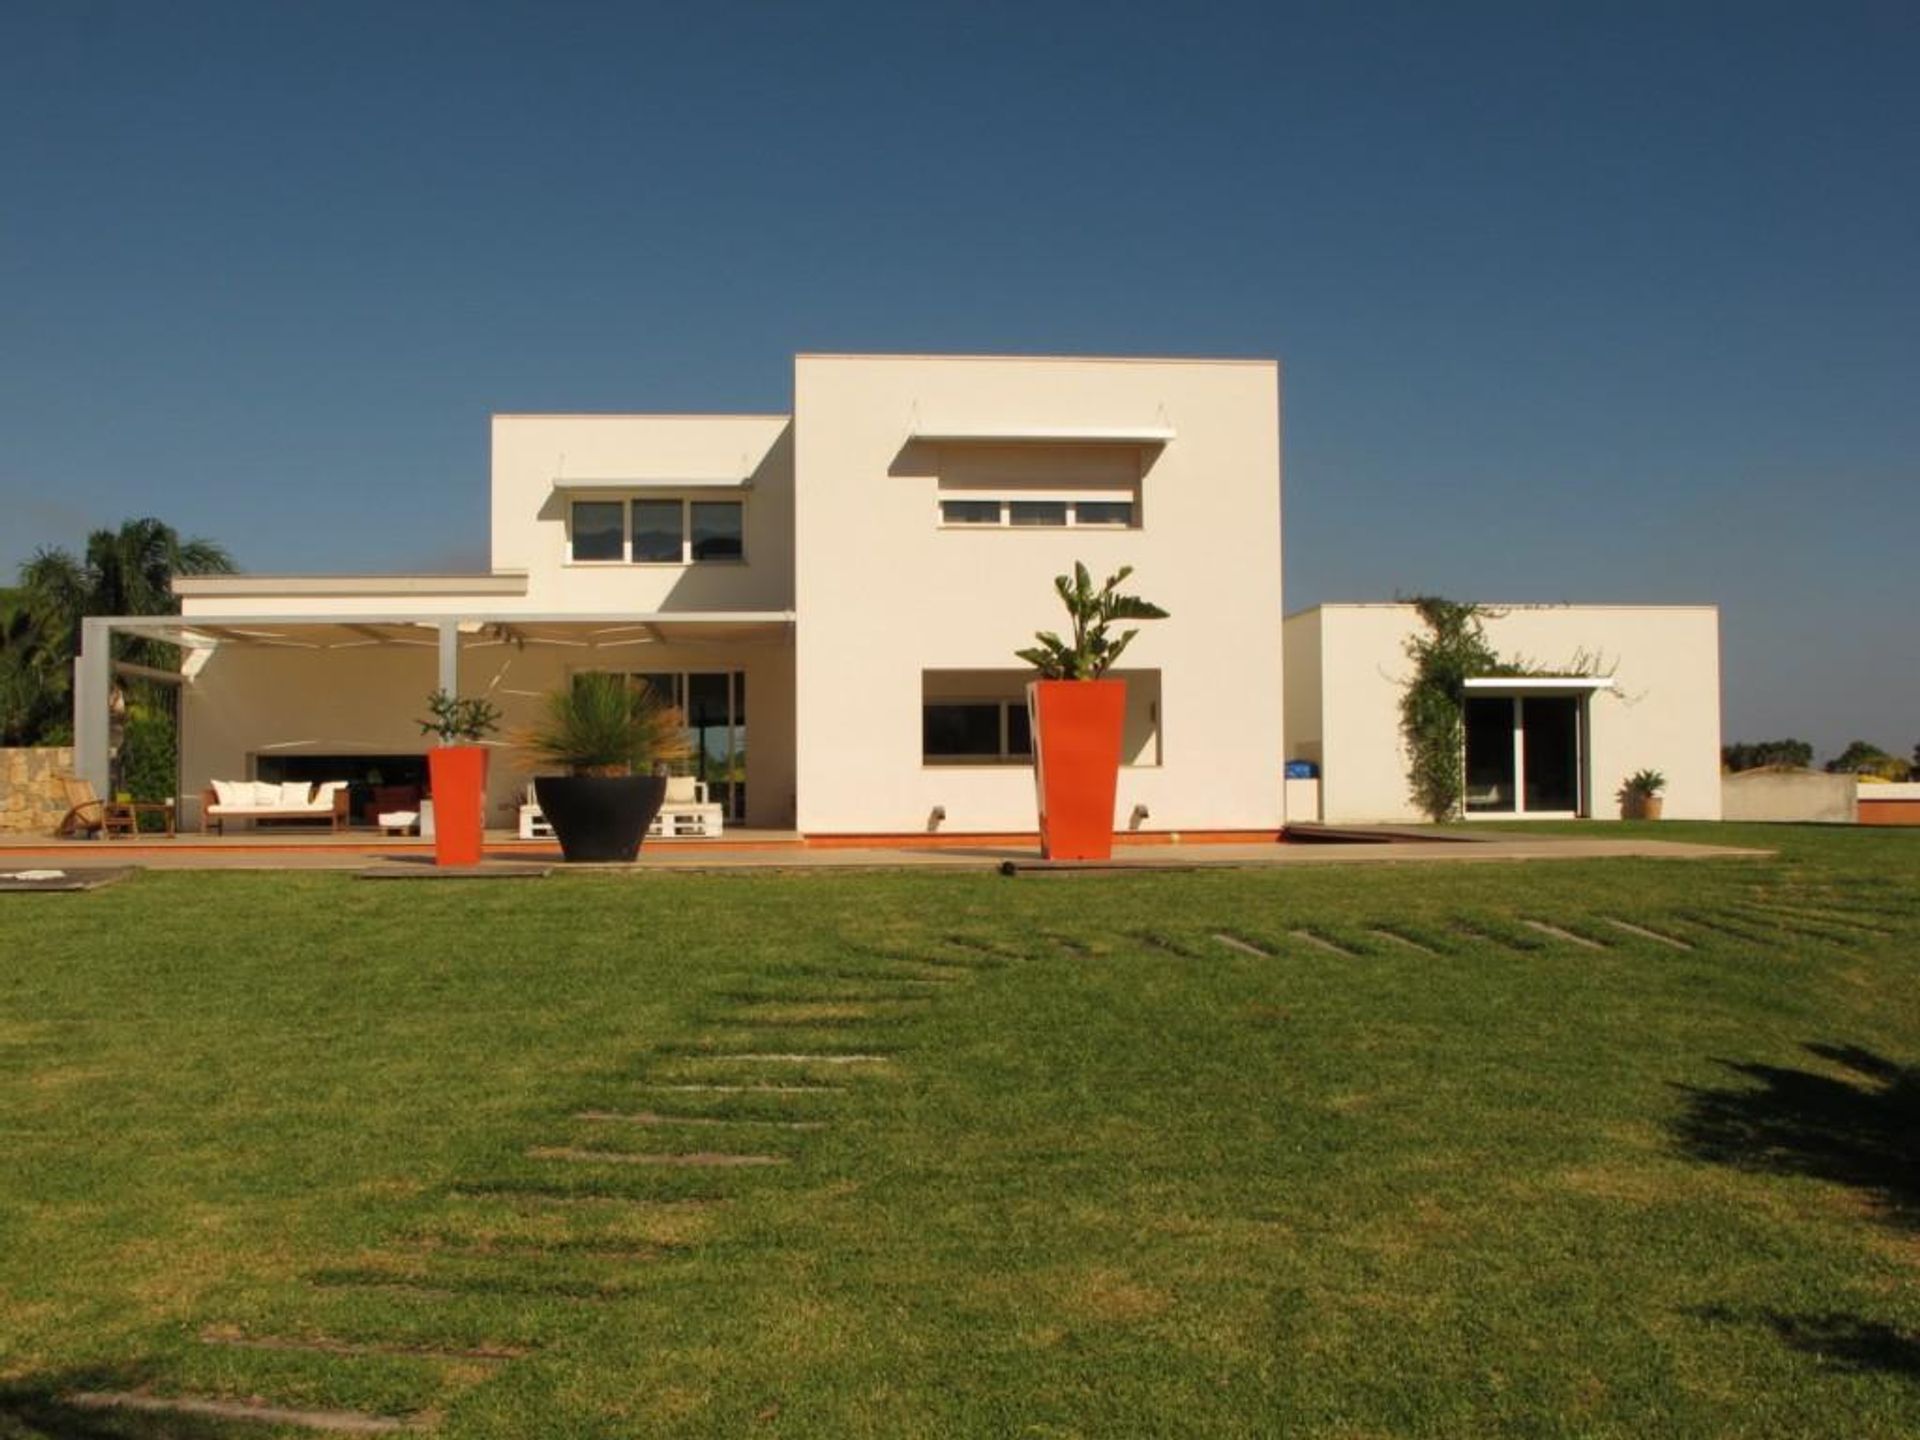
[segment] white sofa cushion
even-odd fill
[[[250,787],[252,793],[246,802],[251,808],[277,808],[280,804],[280,787],[277,783],[258,781],[253,781]]]
[[[238,782],[214,780],[210,782],[215,792],[217,805],[224,808],[248,805],[251,801],[252,789],[250,782],[242,781]]]
[[[697,797],[697,780],[691,776],[671,776],[667,778],[664,803],[680,805],[696,803]]]
[[[315,784],[312,799],[312,807],[319,810],[331,812],[334,807],[337,792],[347,789],[350,781],[327,781]]]
[[[312,796],[312,788],[309,782],[299,781],[287,781],[279,786],[278,807],[284,809],[303,809],[310,808]]]

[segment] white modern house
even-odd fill
[[[1275,836],[1288,818],[1284,760],[1315,759],[1325,779],[1306,819],[1400,818],[1405,788],[1388,677],[1406,617],[1388,608],[1380,625],[1348,624],[1368,607],[1330,607],[1283,623],[1279,369],[1272,361],[799,355],[789,415],[501,414],[492,421],[491,567],[477,575],[251,575],[179,579],[180,617],[87,621],[76,683],[77,767],[104,790],[109,771],[109,635],[116,630],[168,638],[183,647],[181,790],[189,808],[211,780],[353,780],[359,789],[418,779],[426,744],[415,721],[436,686],[494,699],[509,731],[534,719],[542,696],[589,670],[640,676],[687,710],[701,776],[733,824],[818,836],[1031,834],[1036,818],[1019,647],[1064,620],[1051,580],[1079,559],[1099,576],[1131,564],[1134,588],[1172,614],[1144,629],[1124,660],[1130,707],[1114,825],[1123,832]],[[1669,814],[1717,814],[1718,787],[1695,784],[1701,755],[1717,774],[1718,674],[1713,612],[1640,612],[1646,623],[1588,625],[1563,608],[1515,639],[1545,656],[1584,646],[1620,656],[1618,703],[1641,718],[1617,744],[1608,700],[1580,695],[1573,812],[1600,814],[1620,766],[1664,768],[1673,778]],[[1546,709],[1511,707],[1516,794],[1538,794]],[[491,773],[490,823],[511,824],[527,778],[504,751]]]

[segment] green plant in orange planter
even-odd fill
[[[1051,631],[1036,632],[1037,645],[1015,652],[1040,672],[1027,688],[1031,732],[1034,738],[1036,790],[1043,855],[1050,859],[1105,859],[1111,856],[1114,807],[1125,720],[1125,681],[1104,678],[1139,631],[1111,632],[1117,621],[1167,619],[1168,611],[1118,588],[1133,572],[1124,565],[1096,590],[1085,565],[1076,562],[1073,574],[1056,577],[1055,587],[1072,621],[1072,642]]]
[[[500,711],[489,701],[477,698],[463,699],[441,688],[428,696],[429,718],[418,720],[422,734],[436,736],[440,743],[428,753],[429,778],[434,804],[435,860],[441,866],[475,866],[482,860],[488,752],[480,742],[498,728]]]

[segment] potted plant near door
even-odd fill
[[[677,710],[660,702],[651,690],[620,675],[592,672],[576,676],[567,688],[548,694],[543,722],[516,738],[537,761],[564,767],[567,775],[537,775],[533,782],[537,801],[569,862],[632,862],[665,797],[665,764],[690,754],[684,719]]]
[[[1658,770],[1644,769],[1627,778],[1617,793],[1623,819],[1660,820],[1663,806],[1662,792],[1667,784],[1665,778]]]
[[[1114,621],[1165,619],[1168,612],[1146,600],[1118,591],[1133,569],[1124,565],[1096,591],[1086,566],[1076,561],[1073,576],[1056,576],[1055,587],[1072,621],[1071,642],[1052,632],[1036,632],[1037,645],[1016,652],[1040,673],[1027,687],[1042,851],[1048,859],[1101,860],[1111,856],[1115,800],[1125,721],[1125,682],[1105,676],[1138,632],[1131,628],[1115,636],[1109,633]]]
[[[441,688],[428,696],[429,718],[418,721],[423,735],[435,735],[440,743],[428,753],[428,772],[434,803],[435,864],[442,866],[471,866],[481,862],[489,751],[479,742],[498,728],[499,710],[486,699],[463,699]]]

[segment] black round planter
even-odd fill
[[[539,776],[533,781],[538,805],[553,828],[567,862],[627,863],[635,859],[649,825],[661,808],[666,790],[666,777],[644,776]]]

